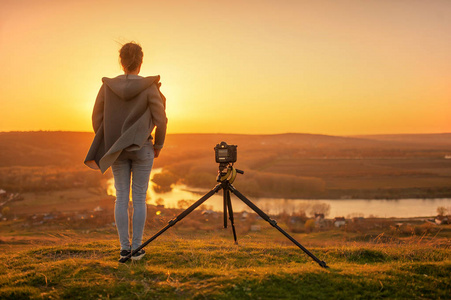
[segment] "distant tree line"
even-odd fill
[[[305,177],[292,175],[280,174],[251,170],[245,172],[245,175],[237,175],[236,181],[234,182],[234,186],[247,195],[255,197],[271,197],[294,198],[313,196],[325,191],[325,183],[321,178]],[[181,163],[170,165],[164,168],[164,172],[155,175],[153,181],[158,185],[164,189],[170,188],[173,183],[182,183],[191,187],[208,189],[213,187],[216,183],[216,179],[217,171],[214,164],[201,163],[198,161],[186,161]]]
[[[4,167],[0,169],[0,188],[1,188],[9,192],[24,192],[60,190],[77,187],[84,187],[86,188],[93,187],[97,188],[102,186],[102,182],[106,178],[99,172],[94,172],[88,169],[67,169],[51,167]]]

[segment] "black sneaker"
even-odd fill
[[[129,250],[121,250],[120,255],[121,260],[123,258],[125,258],[130,255],[131,251]]]
[[[131,259],[134,260],[139,260],[145,255],[145,251],[141,249],[142,250],[140,250],[134,254],[132,255]]]

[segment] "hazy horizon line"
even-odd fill
[[[409,133],[373,133],[351,134],[336,134],[320,133],[298,132],[291,132],[269,133],[236,133],[230,132],[226,133],[222,132],[212,132],[208,133],[202,132],[176,132],[172,133],[167,133],[167,135],[224,135],[246,135],[259,136],[272,135],[283,135],[296,134],[309,135],[332,136],[346,137],[367,136],[379,136],[402,135],[432,135],[451,134],[451,132],[447,132]],[[8,131],[0,131],[0,133],[23,133],[44,132],[79,133],[86,133],[93,134],[93,131],[85,131],[63,130],[10,130]]]

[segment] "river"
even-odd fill
[[[348,199],[317,199],[313,200],[299,199],[263,198],[257,198],[247,197],[257,206],[267,213],[274,214],[285,212],[289,214],[302,210],[309,214],[313,205],[320,203],[330,205],[329,218],[344,216],[345,217],[397,217],[402,218],[437,216],[437,207],[441,206],[446,208],[451,209],[451,198],[433,199],[410,199],[388,200]],[[172,191],[165,193],[156,193],[153,188],[153,184],[150,180],[147,204],[155,204],[158,199],[168,208],[177,208],[179,200],[185,200],[193,202],[199,199],[207,190],[202,190],[194,191],[184,185],[178,184],[173,187]],[[204,207],[216,211],[223,211],[223,198],[222,190],[203,203]],[[234,212],[249,211],[253,211],[245,204],[232,194],[232,204]],[[108,194],[115,196],[114,179],[108,180]],[[160,173],[162,169],[152,169],[151,178],[155,174]]]

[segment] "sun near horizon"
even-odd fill
[[[233,1],[225,3],[210,1],[187,3],[172,0],[157,4],[139,0],[135,6],[119,1],[23,1],[3,1],[0,5],[0,62],[3,67],[0,83],[1,110],[0,131],[34,131],[38,130],[91,131],[91,112],[102,78],[121,75],[118,59],[120,44],[133,40],[141,44],[144,51],[144,60],[140,76],[161,75],[162,91],[167,96],[168,133],[220,133],[271,134],[293,132],[339,135],[451,132],[451,19],[451,1],[344,1]]]

